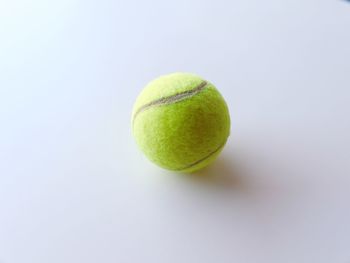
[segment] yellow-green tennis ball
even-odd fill
[[[137,143],[146,156],[152,161],[162,167],[171,170],[183,172],[193,172],[205,167],[215,160],[223,148],[226,142],[230,132],[230,118],[228,108],[223,98],[214,85],[198,76],[186,73],[176,73],[168,75],[162,76],[150,82],[140,94],[135,103],[132,115],[132,123],[133,133]]]

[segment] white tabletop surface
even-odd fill
[[[339,0],[272,0],[206,1],[200,0],[160,1],[65,0],[55,1],[36,0],[28,1],[0,1],[0,262],[5,263],[125,263],[138,262],[245,263],[350,263],[350,3]],[[215,84],[227,100],[232,118],[231,136],[222,154],[214,165],[194,176],[180,175],[160,169],[148,161],[138,149],[131,135],[130,116],[134,100],[146,83],[158,76],[177,71],[197,73]]]

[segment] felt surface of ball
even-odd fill
[[[174,73],[168,75],[162,76],[149,83],[140,94],[137,99],[134,106],[132,116],[132,124],[133,134],[139,147],[150,160],[160,166],[167,169],[182,172],[194,172],[205,167],[215,160],[225,145],[230,132],[230,118],[228,108],[223,98],[214,85],[198,76],[187,73]]]

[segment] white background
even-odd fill
[[[80,0],[40,1],[1,0],[0,5],[0,263],[182,262],[293,263],[350,263],[350,2],[330,0],[172,1],[84,1]],[[231,136],[225,149],[216,163],[196,176],[179,175],[153,166],[138,150],[131,136],[130,115],[135,98],[146,83],[158,76],[176,71],[193,72],[214,83],[228,101],[232,119]]]

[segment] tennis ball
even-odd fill
[[[139,147],[150,160],[162,167],[171,170],[182,172],[194,172],[205,167],[214,161],[224,147],[230,132],[230,118],[228,108],[223,98],[214,85],[198,76],[187,73],[173,73],[173,74],[162,76],[149,83],[140,94],[137,99],[134,106],[132,116],[132,122],[133,134]]]

